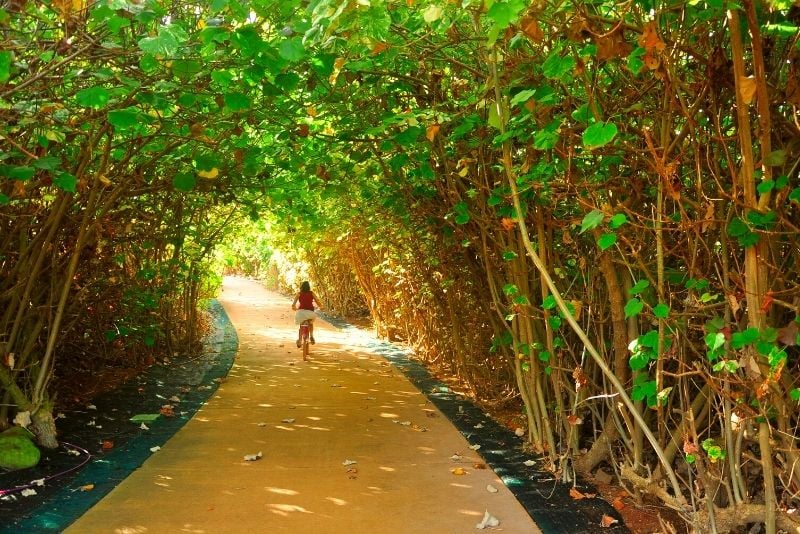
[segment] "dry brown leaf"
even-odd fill
[[[13,183],[12,197],[26,197],[26,191],[25,182],[20,180],[15,180]]]
[[[105,450],[109,450],[113,448],[115,443],[111,440],[103,440],[102,445],[102,449]]]
[[[616,510],[620,511],[624,509],[626,505],[622,499],[618,497],[618,498],[614,499],[612,503],[612,505]]]
[[[582,418],[574,414],[572,415],[567,416],[567,420],[570,425],[574,426],[579,425],[583,422]]]
[[[538,42],[543,41],[544,35],[541,29],[537,20],[531,17],[524,17],[521,21],[521,27],[524,34],[529,38],[534,41]]]
[[[513,230],[516,226],[516,224],[514,220],[510,218],[506,217],[505,217],[501,219],[501,224],[505,230],[509,231]]]
[[[429,141],[433,142],[434,139],[440,130],[440,125],[438,124],[432,124],[427,128],[426,132],[426,136]]]
[[[745,104],[751,104],[754,98],[756,91],[756,79],[752,76],[747,77],[741,76],[738,81],[739,83],[739,87],[740,95]]]
[[[787,325],[783,327],[778,330],[778,341],[786,346],[795,346],[797,343],[797,337],[799,328],[797,321],[790,321]]]
[[[473,463],[473,468],[478,470],[482,470],[487,469],[487,465],[483,463],[475,463],[474,465]]]
[[[697,444],[687,439],[684,440],[683,448],[683,452],[686,454],[693,454],[697,453],[699,449],[698,450]]]
[[[452,474],[455,475],[465,475],[468,473],[467,472],[464,468],[458,467],[457,468],[451,469]]]
[[[94,489],[94,484],[85,484],[87,485],[80,486],[78,489],[83,492],[90,491]]]
[[[618,520],[608,515],[604,514],[601,520],[601,526],[605,528],[607,528],[618,522]]]
[[[573,486],[570,490],[569,494],[573,499],[578,500],[588,498],[592,498],[596,497],[596,494],[583,493]]]
[[[388,44],[384,42],[376,42],[373,46],[371,52],[372,55],[377,55],[383,52],[389,48]]]

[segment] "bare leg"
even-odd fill
[[[309,322],[309,333],[310,341],[313,345],[315,342],[313,334],[314,326],[314,321],[312,320],[310,321]]]

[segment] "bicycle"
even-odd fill
[[[310,337],[311,319],[307,319],[301,323],[299,330],[300,347],[302,348],[303,361],[308,361],[308,357],[310,348]]]

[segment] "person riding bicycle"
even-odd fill
[[[311,290],[309,281],[302,282],[300,291],[296,296],[292,304],[292,310],[296,310],[295,319],[295,325],[302,325],[304,321],[309,321],[309,329],[310,343],[314,345],[315,341],[313,335],[313,322],[316,317],[314,302],[320,310],[324,307],[316,295]],[[298,348],[302,345],[299,335],[296,344]]]

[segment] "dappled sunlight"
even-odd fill
[[[394,413],[386,412],[382,412],[378,415],[383,418],[387,418],[392,419],[400,418],[400,415]]]
[[[265,487],[266,490],[272,493],[283,495],[292,496],[299,495],[299,492],[290,489],[273,487]]]
[[[396,469],[391,467],[385,466],[380,466],[379,469],[386,472],[395,472],[396,470]]]
[[[140,534],[148,532],[149,530],[147,527],[140,525],[136,526],[125,526],[114,529],[114,534]]]
[[[474,510],[460,509],[458,513],[474,517],[483,517],[484,513],[479,511]]]
[[[458,488],[469,489],[473,488],[473,486],[471,485],[459,483],[451,483],[450,486]]]
[[[338,498],[332,497],[326,497],[326,501],[327,500],[339,506],[344,506],[348,504],[348,502],[344,500]]]
[[[267,506],[270,510],[277,515],[286,516],[292,513],[298,513],[311,514],[314,513],[301,506],[288,504],[268,504]]]
[[[180,532],[185,532],[195,534],[201,534],[207,532],[206,530],[198,527],[191,524],[185,524],[180,530]]]

